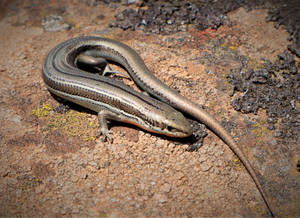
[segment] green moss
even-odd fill
[[[222,43],[224,44],[221,44],[221,47],[230,49],[230,50],[234,51],[238,49],[239,45],[230,45],[226,43]]]
[[[46,128],[43,128],[45,132],[51,131],[55,131],[57,130],[69,136],[77,136],[81,137],[85,141],[93,141],[97,139],[93,136],[97,134],[99,128],[97,123],[93,121],[88,121],[88,114],[84,112],[80,112],[72,110],[62,114],[53,111],[53,107],[49,104],[43,103],[41,108],[39,108],[32,110],[32,114],[40,119],[46,120],[47,124]]]
[[[251,130],[251,133],[257,138],[261,138],[265,136],[270,134],[270,130],[267,128],[266,121],[260,121],[252,126],[255,128]]]
[[[20,179],[20,184],[19,182],[18,188],[22,190],[23,192],[27,192],[32,190],[32,188],[33,188],[41,184],[42,184],[42,180],[38,178],[30,176],[26,176],[28,175],[24,176],[22,176],[24,177]]]
[[[83,140],[86,141],[95,141],[96,139],[96,137],[92,136],[88,136],[90,137],[84,137]]]
[[[51,110],[53,109],[51,105],[49,104],[43,103],[41,108],[39,108],[32,110],[31,114],[39,118],[49,116]]]
[[[235,156],[235,159],[233,161],[231,160],[226,161],[225,165],[226,167],[228,166],[237,170],[244,170],[244,168],[245,168],[243,164],[237,156]]]
[[[78,24],[75,24],[74,28],[76,29],[80,29],[81,25],[80,27],[80,24],[76,23]]]
[[[87,114],[85,113],[72,110],[71,110],[64,114],[55,113],[53,116],[52,115],[49,119],[48,126],[48,130],[51,131],[58,130],[63,131],[66,135],[71,136],[79,136],[83,137],[83,140],[88,141],[96,140],[94,136],[90,135],[91,129],[97,129],[97,128],[96,124],[92,121],[88,121],[87,118]]]
[[[244,166],[240,159],[237,157],[233,160],[234,164],[234,165],[236,169],[240,170],[244,169]]]

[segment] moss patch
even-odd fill
[[[47,126],[43,129],[46,133],[50,131],[59,131],[69,136],[77,136],[81,137],[85,141],[95,141],[97,133],[99,127],[97,123],[89,119],[87,113],[70,110],[65,113],[60,113],[53,111],[53,107],[49,104],[43,103],[41,108],[35,109],[32,112],[33,115],[40,119],[46,120]]]

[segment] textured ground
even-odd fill
[[[118,3],[107,4],[103,1],[16,1],[1,1],[0,20],[0,183],[0,216],[9,217],[55,216],[152,217],[163,216],[210,217],[215,216],[256,217],[267,216],[267,211],[259,193],[247,172],[233,153],[216,135],[209,131],[201,148],[194,152],[187,152],[188,143],[183,144],[151,134],[135,128],[114,123],[112,128],[114,143],[110,144],[95,138],[98,127],[96,115],[81,108],[72,106],[68,109],[50,95],[41,78],[42,63],[48,51],[63,40],[82,35],[104,36],[119,40],[133,47],[143,58],[151,70],[168,85],[179,90],[181,94],[202,105],[230,131],[254,167],[269,198],[275,214],[279,216],[295,216],[300,214],[300,182],[299,161],[300,157],[299,128],[299,58],[287,52],[289,33],[282,27],[274,28],[274,23],[266,22],[267,10],[259,9],[249,11],[239,8],[227,14],[230,26],[221,24],[217,30],[207,29],[199,30],[197,24],[186,24],[184,31],[166,35],[144,32],[140,30],[131,31],[112,28],[116,15],[129,8],[136,9],[141,5],[126,5]],[[50,26],[52,20],[58,20],[59,25]]]

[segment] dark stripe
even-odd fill
[[[114,50],[101,46],[90,46],[82,45],[80,48],[68,54],[67,58],[67,60],[72,61],[73,64],[67,63],[64,61],[60,62],[64,65],[62,69],[61,66],[57,66],[55,63],[55,59],[57,58],[57,54],[58,50],[54,55],[55,55],[52,60],[53,67],[58,71],[62,73],[74,76],[90,79],[101,82],[120,89],[126,92],[128,92],[132,95],[136,97],[157,109],[162,109],[157,105],[162,103],[161,102],[155,99],[153,99],[149,100],[145,99],[145,96],[140,96],[143,94],[140,94],[124,84],[119,83],[119,82],[103,76],[104,77],[99,79],[100,75],[94,75],[85,71],[78,69],[73,62],[75,61],[75,55],[74,57],[73,54],[74,53],[78,55],[81,51],[84,51],[91,48],[96,48],[100,50],[103,49],[107,51],[116,53],[116,54],[127,62],[127,60],[119,53],[118,53]],[[71,54],[72,58],[68,58]],[[64,50],[64,47],[59,48]],[[129,66],[128,62],[126,65]],[[156,102],[154,103],[153,104],[153,100]],[[74,73],[74,72],[78,72],[79,73]],[[64,58],[63,56],[63,60],[65,60]],[[77,51],[80,50],[80,52]],[[118,63],[121,64],[123,63]]]

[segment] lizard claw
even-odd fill
[[[104,137],[102,141],[106,142],[107,140],[110,144],[111,143],[113,142],[113,138],[109,135],[112,134],[112,131],[108,130],[104,128],[101,128],[99,133],[99,137],[101,135],[105,136]]]

